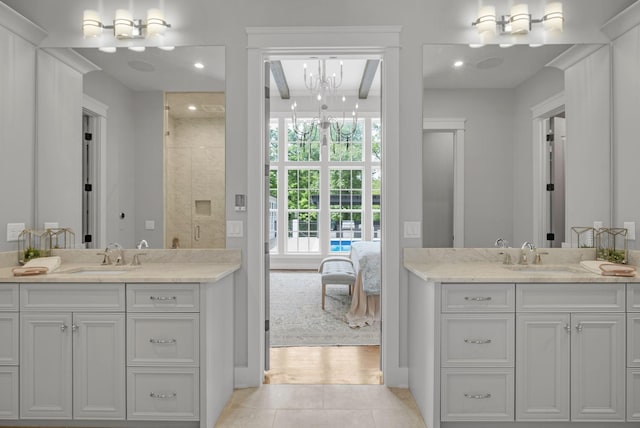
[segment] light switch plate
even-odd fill
[[[226,232],[227,237],[243,237],[243,221],[241,220],[237,221],[233,221],[229,220],[231,221],[227,221],[227,234]]]
[[[624,228],[627,229],[627,239],[630,240],[634,240],[636,239],[635,226],[635,222],[624,222]]]
[[[25,223],[8,223],[7,226],[7,241],[17,241],[19,238],[20,233],[25,229]]]
[[[154,230],[155,228],[155,221],[153,220],[146,220],[145,223],[145,230]]]
[[[404,238],[420,238],[421,236],[421,223],[419,222],[410,222],[406,221],[408,222],[404,222]]]

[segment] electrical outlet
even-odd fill
[[[20,233],[25,229],[25,223],[8,223],[7,226],[7,241],[17,241],[19,238]]]
[[[601,221],[594,221],[593,224],[594,229],[598,230],[603,228],[603,222]]]
[[[155,230],[155,221],[153,220],[145,220],[145,230]]]
[[[44,229],[55,229],[59,228],[59,223],[57,222],[44,222]]]
[[[624,228],[627,229],[627,239],[630,240],[634,240],[636,239],[635,232],[635,222],[624,222]]]

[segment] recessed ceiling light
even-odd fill
[[[194,62],[194,67],[199,69],[203,69],[204,68],[204,64],[200,62],[196,62],[195,64]]]
[[[469,44],[468,46],[471,48],[480,48],[484,46],[484,44],[480,43],[476,44]]]
[[[503,43],[498,45],[500,46],[498,47],[504,48],[508,48],[513,46],[515,44],[511,43]]]
[[[528,45],[530,46],[528,47],[535,48],[540,47],[544,45],[545,44],[539,43],[533,43]]]
[[[116,47],[100,47],[99,50],[106,53],[113,53],[117,51]]]
[[[175,46],[159,46],[158,48],[165,51],[173,51],[175,48]]]
[[[198,109],[197,108],[195,105],[189,105],[188,108],[190,111],[194,111]]]
[[[457,68],[464,66],[464,62],[462,60],[458,60],[453,63],[453,66]]]
[[[136,52],[144,52],[146,48],[143,46],[130,46],[132,47],[128,47],[128,49],[133,51]]]

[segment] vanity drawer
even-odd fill
[[[515,312],[514,284],[467,283],[446,283],[442,285],[442,312]]]
[[[19,365],[19,315],[17,312],[13,313],[0,313],[0,365]]]
[[[127,418],[131,420],[199,420],[199,370],[195,368],[129,368],[127,383]]]
[[[165,284],[127,284],[127,310],[130,312],[199,312],[199,284],[195,283],[186,283],[172,284],[169,283]]]
[[[514,314],[446,314],[441,317],[441,366],[446,367],[514,367]]]
[[[73,312],[71,311],[94,312],[123,312],[125,308],[125,288],[123,283],[24,283],[20,285],[20,306],[22,311],[39,310]]]
[[[441,421],[514,421],[514,382],[513,369],[479,368],[477,369],[443,369],[441,373]]]
[[[525,312],[625,312],[625,284],[621,283],[537,283],[535,284],[517,284],[516,292],[517,311]]]
[[[178,314],[129,314],[127,318],[127,349],[129,365],[180,365],[197,366],[199,361],[199,314],[188,313]]]
[[[635,283],[633,284],[627,284],[627,312],[640,312],[640,284]]]
[[[0,366],[0,420],[5,419],[18,419],[19,415],[19,407],[18,403],[19,389],[18,367],[14,366]]]
[[[0,311],[19,311],[19,289],[18,284],[10,283],[2,283],[0,286]]]

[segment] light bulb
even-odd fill
[[[496,31],[496,18],[495,7],[488,5],[480,8],[478,13],[478,17],[476,21],[476,27],[479,34],[495,35]]]
[[[162,10],[156,8],[148,9],[147,15],[146,28],[146,33],[147,37],[153,37],[160,36],[164,35],[165,30],[167,27],[164,14]]]
[[[114,35],[119,38],[128,38],[132,36],[133,30],[133,22],[131,14],[128,10],[124,9],[117,9],[115,14],[114,25]]]
[[[525,34],[529,32],[530,26],[530,20],[529,9],[527,4],[517,4],[511,7],[511,13],[510,19],[511,27],[511,34]]]
[[[103,27],[98,12],[94,10],[85,10],[83,14],[83,35],[86,37],[97,37],[101,35]]]
[[[559,2],[554,2],[546,4],[545,8],[543,20],[543,28],[548,31],[552,31],[563,32],[563,21],[564,21],[562,4]]]

